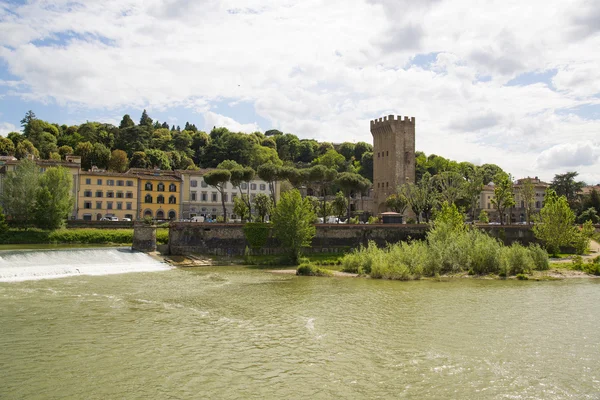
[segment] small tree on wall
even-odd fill
[[[544,205],[539,214],[534,217],[536,223],[533,227],[533,231],[536,237],[544,243],[549,253],[556,255],[560,251],[560,247],[570,245],[577,234],[576,226],[574,226],[575,216],[569,206],[566,196],[558,196],[553,189],[546,189]]]
[[[284,248],[287,249],[292,263],[297,264],[302,253],[302,249],[311,245],[312,239],[316,233],[316,229],[313,223],[316,217],[311,204],[307,198],[302,198],[298,190],[294,189],[283,194],[272,215],[272,221],[274,234]]]
[[[265,222],[266,216],[271,214],[273,207],[272,201],[270,197],[262,193],[258,193],[255,197],[254,202],[254,206],[260,220],[260,222]]]
[[[225,204],[224,191],[226,183],[230,180],[231,176],[230,171],[217,169],[209,172],[204,175],[204,181],[209,185],[213,187],[220,193],[223,212],[223,221],[227,223],[227,212]]]

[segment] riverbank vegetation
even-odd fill
[[[0,239],[0,244],[131,244],[133,240],[133,229],[102,229],[84,228],[82,229],[61,229],[53,230],[31,229],[24,230],[14,229],[10,229]],[[168,229],[160,228],[157,231],[157,244],[164,244],[168,243]]]
[[[548,255],[544,249],[537,245],[524,246],[515,242],[512,246],[505,246],[498,240],[477,229],[464,224],[464,218],[454,204],[443,203],[442,208],[437,214],[425,241],[404,242],[390,245],[384,248],[379,248],[373,243],[345,255],[341,261],[343,271],[368,275],[373,278],[407,280],[466,272],[473,275],[494,274],[505,277],[520,274],[528,274],[535,270],[545,270],[549,268]]]

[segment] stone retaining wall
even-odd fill
[[[329,224],[318,224],[316,228],[316,235],[308,252],[339,252],[365,245],[372,240],[380,246],[391,243],[413,239],[424,239],[429,225],[385,224],[361,225]],[[169,227],[169,252],[173,255],[183,255],[193,253],[212,255],[228,255],[232,256],[243,255],[247,246],[242,224],[195,223],[185,222],[172,222]],[[536,240],[529,226],[490,226],[486,225],[480,227],[491,235],[500,239],[507,244],[517,241],[527,244]],[[270,238],[264,248],[254,254],[276,254],[282,251],[275,239]]]

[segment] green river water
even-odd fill
[[[0,283],[0,399],[480,399],[600,399],[600,281],[584,279],[546,282],[469,280],[401,282],[348,278],[314,278],[272,274],[264,270],[241,267],[214,267],[92,276],[68,276],[64,278]],[[22,256],[5,257],[5,266]],[[102,259],[103,252],[116,250],[95,250],[94,256]]]

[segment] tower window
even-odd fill
[[[389,156],[389,151],[386,151],[386,156]]]
[[[377,155],[378,159],[380,157],[380,153],[378,151]]]

